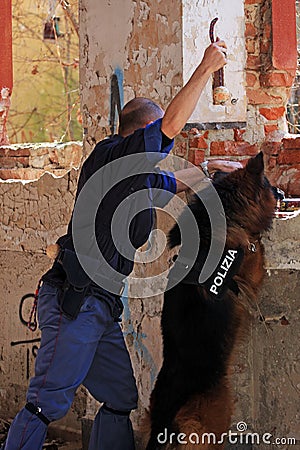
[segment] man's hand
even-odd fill
[[[176,192],[179,193],[185,191],[201,182],[205,179],[207,180],[202,170],[200,167],[194,166],[192,167],[174,172],[177,188]],[[210,174],[213,175],[215,171],[231,172],[237,169],[243,168],[242,164],[239,162],[230,161],[226,160],[209,160],[207,168]]]
[[[212,73],[217,71],[224,66],[227,62],[226,55],[226,51],[227,47],[224,41],[217,38],[216,42],[211,44],[206,49],[202,60],[199,66],[206,71]]]
[[[224,41],[218,39],[215,43],[209,45],[205,51],[202,61],[198,66],[187,83],[176,95],[169,105],[162,120],[161,130],[167,137],[172,138],[179,134],[193,112],[196,106],[202,92],[208,80],[212,74],[226,64],[226,45]]]
[[[221,160],[209,160],[208,163],[207,168],[209,173],[212,174],[217,171],[227,172],[231,172],[237,169],[243,168],[243,165],[239,162],[235,161]]]

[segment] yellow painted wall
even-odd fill
[[[78,60],[79,46],[78,37],[74,28],[62,9],[58,6],[58,1],[46,0],[13,0],[13,44],[14,84],[11,107],[8,124],[10,143],[21,142],[61,141],[82,139],[81,125],[78,120],[79,99]],[[44,26],[51,13],[60,18],[59,26],[61,31],[65,35],[56,40],[43,39]],[[78,22],[78,0],[71,0],[69,5],[74,16]],[[72,117],[68,131],[68,101]],[[51,12],[51,2],[54,6]]]

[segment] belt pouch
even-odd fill
[[[83,269],[77,257],[75,252],[74,252],[65,248],[59,258],[64,270],[66,274],[66,279],[62,288],[60,296],[60,308],[62,312],[68,319],[73,320],[77,318],[87,292],[91,281],[90,279]]]

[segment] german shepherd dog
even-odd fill
[[[270,228],[274,214],[276,200],[271,186],[264,175],[263,153],[259,153],[256,157],[250,159],[244,168],[214,177],[213,184],[223,205],[227,225],[225,251],[217,268],[218,278],[212,277],[211,285],[194,283],[187,277],[165,292],[161,323],[163,339],[163,363],[150,399],[150,412],[151,432],[146,450],[202,449],[223,448],[226,439],[222,438],[229,430],[233,408],[233,402],[229,384],[230,367],[237,343],[247,328],[251,309],[255,304],[259,288],[264,276],[264,250],[261,241],[261,233]],[[205,261],[211,242],[211,229],[208,214],[201,200],[196,195],[186,208],[190,209],[196,220],[201,240],[197,261]],[[169,247],[173,248],[181,244],[180,253],[185,251],[178,224],[171,229],[169,236]],[[222,274],[231,264],[236,266],[228,279],[224,279],[225,287],[221,298],[216,297],[222,281]],[[206,433],[214,433],[215,441],[204,439]],[[172,275],[173,267],[169,276],[169,282]]]

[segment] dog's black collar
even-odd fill
[[[199,277],[203,267],[205,260],[207,256],[207,252],[203,250],[199,253],[197,260],[193,263],[187,258],[181,255],[170,272],[169,278],[181,279],[181,283],[203,287],[211,298],[219,300],[223,299],[229,288],[235,295],[239,295],[239,286],[233,278],[238,272],[243,260],[244,254],[244,250],[240,247],[235,249],[229,248],[225,248],[221,258],[212,275],[203,283],[199,283]]]

